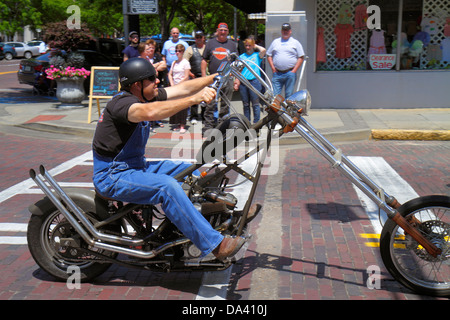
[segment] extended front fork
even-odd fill
[[[279,114],[292,130],[294,130],[299,134],[310,144],[326,159],[331,163],[332,167],[337,169],[363,192],[373,201],[376,203],[379,208],[386,212],[389,219],[391,219],[422,246],[424,247],[431,256],[436,257],[441,254],[442,250],[438,248],[420,233],[416,228],[411,225],[411,222],[416,224],[420,222],[413,218],[413,222],[406,219],[396,210],[401,205],[394,197],[389,195],[368,177],[347,158],[340,150],[335,147],[310,124],[304,118],[300,116],[294,119],[290,117],[287,113],[279,112]]]

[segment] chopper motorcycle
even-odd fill
[[[232,107],[224,89],[234,77],[258,95],[266,113],[258,123],[251,125],[245,116],[235,113],[226,118],[203,143],[194,163],[189,167],[174,177],[182,186],[192,202],[216,230],[225,235],[242,236],[248,241],[247,226],[261,210],[260,204],[252,204],[260,176],[272,141],[287,133],[296,132],[377,205],[389,217],[383,227],[380,240],[380,253],[385,266],[394,278],[409,289],[421,294],[449,297],[450,293],[450,197],[437,195],[420,197],[401,204],[374,182],[305,120],[311,105],[311,98],[308,90],[301,90],[286,99],[279,95],[274,97],[270,81],[264,80],[245,62],[236,55],[230,55],[222,65],[212,86],[217,90],[217,98]],[[46,196],[29,207],[31,214],[27,235],[29,249],[36,263],[44,270],[59,280],[66,281],[69,277],[68,268],[75,266],[81,271],[81,281],[89,281],[102,274],[113,264],[156,271],[222,270],[231,266],[245,250],[245,246],[238,255],[224,261],[217,260],[212,254],[202,257],[199,249],[174,226],[156,206],[127,203],[104,198],[93,190],[78,188],[61,188],[45,167],[41,165],[38,172],[30,169],[30,175]],[[264,94],[255,89],[240,73],[247,67],[265,88]],[[237,185],[244,182],[249,184],[247,197],[239,200],[232,191],[233,182]],[[246,146],[240,157],[229,157],[241,145]],[[243,165],[252,158],[252,166]]]

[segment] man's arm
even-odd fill
[[[210,103],[215,98],[216,92],[213,88],[207,87],[193,95],[183,98],[173,100],[159,101],[147,103],[135,103],[129,108],[128,115],[128,121],[135,123],[143,121],[158,121],[169,117],[193,105],[199,104],[203,101]]]
[[[296,73],[302,64],[304,60],[304,57],[299,57],[301,58],[298,58],[297,62],[292,71],[290,72]]]
[[[268,62],[271,68],[273,73],[277,72],[276,71],[276,69],[273,63],[273,59],[272,56],[268,56],[267,59]]]
[[[205,87],[213,83],[214,78],[217,74],[208,76],[194,79],[187,81],[182,82],[174,86],[165,88],[167,95],[167,100],[180,98],[195,94],[196,93]]]
[[[207,69],[208,63],[204,58],[201,63],[201,69],[202,77],[205,77],[207,74]]]

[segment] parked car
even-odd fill
[[[47,53],[35,58],[21,60],[20,63],[18,75],[18,79],[19,83],[23,84],[27,84],[33,86],[36,84],[36,81],[43,71],[50,66],[49,60],[55,52],[49,51]],[[108,57],[98,52],[90,50],[79,50],[76,52],[84,55],[85,59],[83,67],[88,70],[90,70],[92,66],[118,66],[121,64]],[[84,83],[86,93],[88,93],[90,82],[88,78]]]
[[[46,53],[48,51],[48,47],[44,41],[38,40],[35,40],[27,42],[27,45],[30,46],[35,47],[39,47],[39,53],[42,54]]]
[[[0,46],[0,60],[3,60],[5,57],[5,55],[3,51],[3,47]]]
[[[119,65],[123,62],[123,56],[122,52],[125,48],[125,43],[123,40],[104,38],[97,38],[91,42],[87,49],[99,52],[112,59]]]
[[[32,58],[34,56],[40,55],[39,48],[40,47],[29,46],[26,44],[22,42],[6,42],[6,44],[8,44],[14,47],[17,53],[17,57],[23,57],[26,59]]]
[[[17,56],[17,52],[16,52],[15,48],[10,45],[3,42],[0,42],[0,46],[2,47],[4,55],[6,60],[11,60]]]

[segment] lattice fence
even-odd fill
[[[444,34],[445,18],[450,16],[450,0],[423,0],[423,17],[430,16],[436,17],[438,22],[437,27],[437,33],[434,35],[430,35],[430,44],[424,51],[421,57],[421,69],[428,69],[431,67],[427,65],[431,62],[430,61],[428,51],[431,45],[440,45],[442,41],[446,38]],[[439,61],[437,65],[433,66],[436,68],[441,69],[445,68],[450,65],[450,61]]]
[[[351,20],[354,26],[355,11],[354,9],[359,4],[365,4],[369,7],[369,1],[353,0],[317,0],[317,10],[316,15],[317,27],[322,27],[324,30],[324,37],[327,57],[327,61],[317,66],[317,71],[324,70],[336,71],[343,70],[366,70],[368,43],[369,36],[367,30],[355,30],[351,36],[351,48],[352,56],[347,59],[336,58],[335,54],[336,50],[336,37],[334,30],[337,24],[338,14],[341,4],[345,2],[353,8]]]

